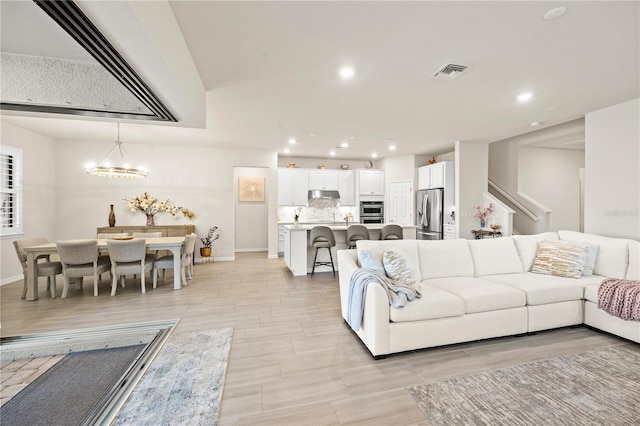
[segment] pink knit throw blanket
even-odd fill
[[[607,279],[602,282],[598,291],[598,308],[602,309],[608,313],[626,320],[633,320],[640,321],[640,281],[636,281],[616,279]]]

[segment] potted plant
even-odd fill
[[[201,237],[200,240],[203,246],[200,249],[200,253],[202,257],[207,257],[211,256],[211,246],[213,242],[219,238],[219,234],[216,232],[218,228],[217,226],[212,226],[209,230],[206,237]]]

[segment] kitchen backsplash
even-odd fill
[[[278,222],[294,222],[294,213],[300,208],[301,208],[300,219],[299,217],[300,222],[311,223],[332,223],[334,218],[336,222],[340,222],[344,221],[345,216],[351,213],[354,221],[359,221],[356,207],[352,206],[338,207],[333,206],[333,202],[330,200],[326,201],[331,201],[330,206],[324,207],[319,207],[317,203],[313,207],[294,207],[282,206],[278,207]]]

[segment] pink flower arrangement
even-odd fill
[[[475,212],[475,217],[481,220],[481,224],[485,223],[488,216],[494,211],[493,209],[493,205],[491,202],[488,207],[483,209],[482,208],[481,206],[475,206],[476,214]]]

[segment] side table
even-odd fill
[[[499,231],[487,230],[481,229],[479,230],[474,230],[470,231],[474,234],[476,240],[477,239],[484,239],[485,237],[490,238],[502,237],[502,233]]]

